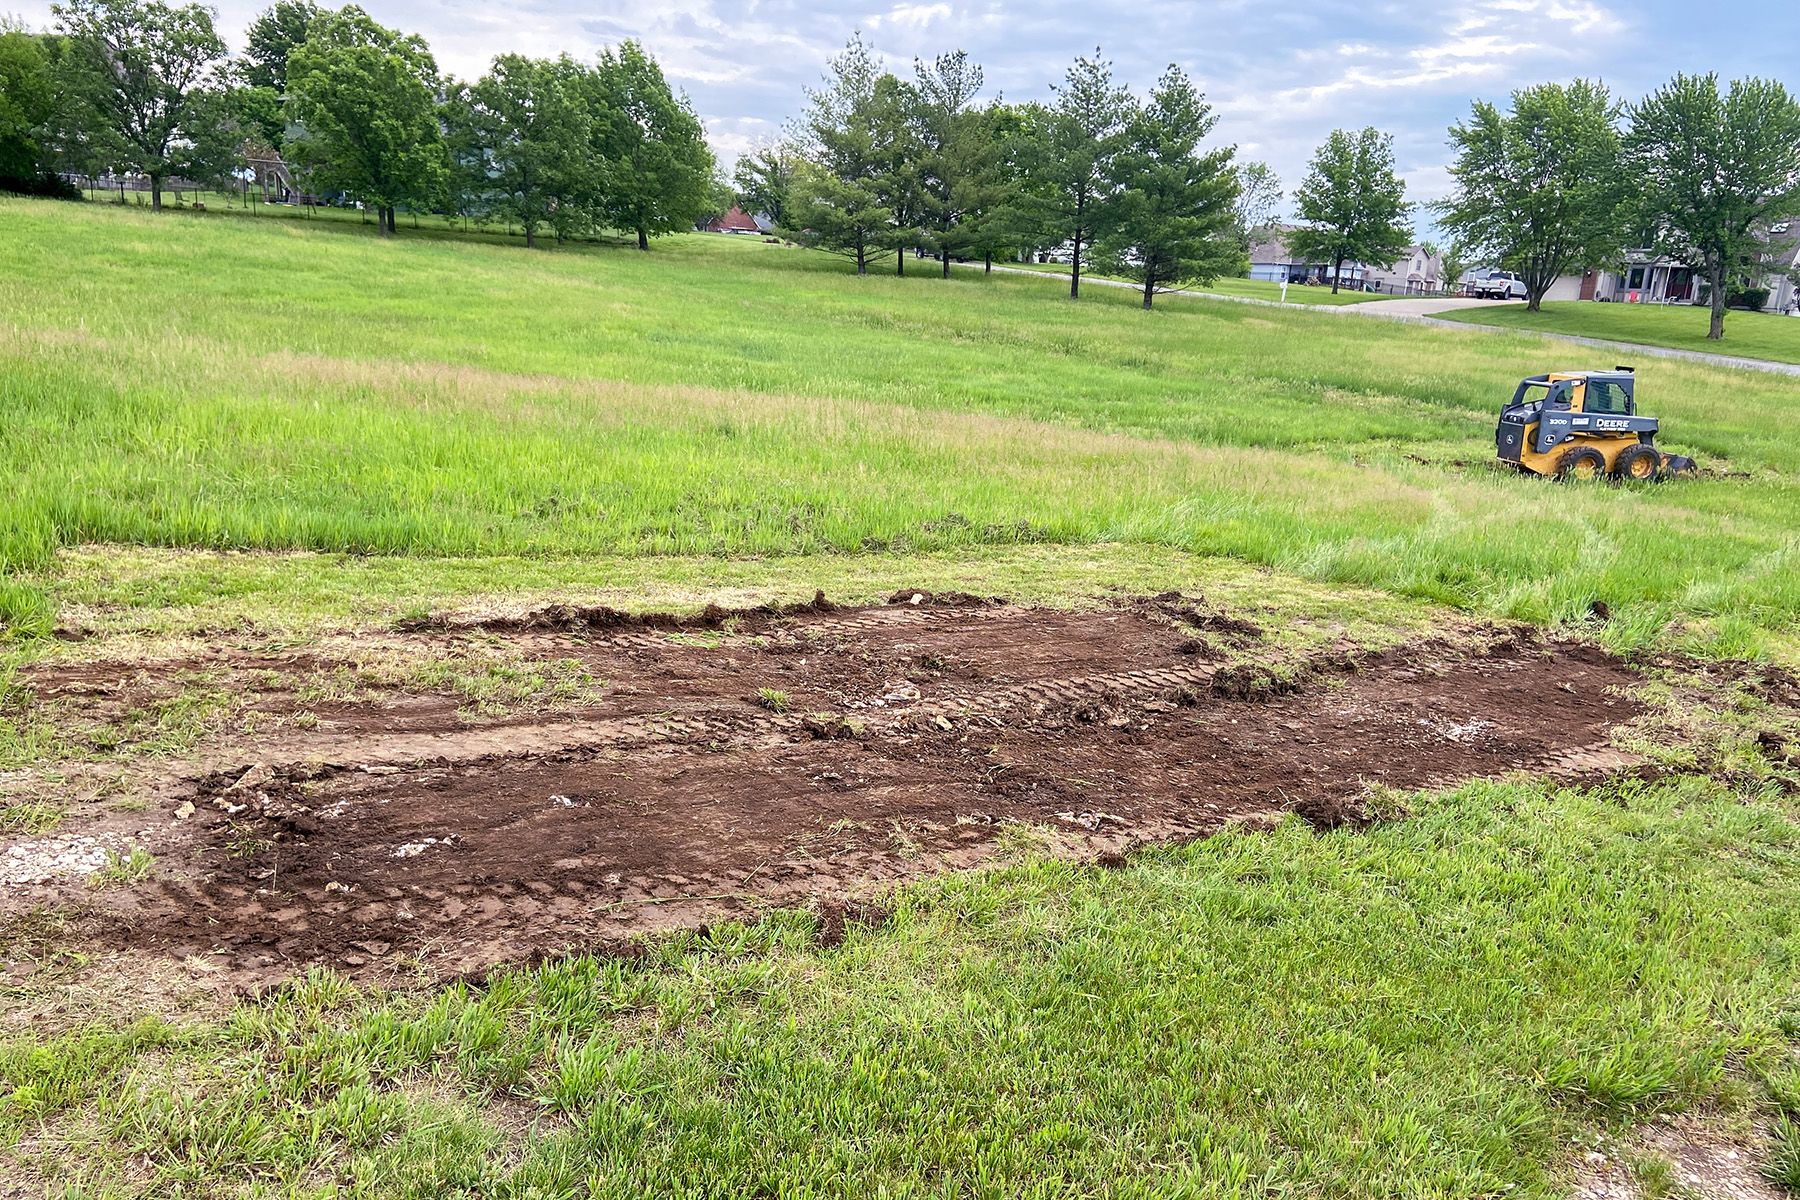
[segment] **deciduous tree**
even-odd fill
[[[748,214],[763,214],[776,227],[786,229],[799,154],[789,142],[783,141],[759,146],[738,159],[733,178],[740,207]]]
[[[1569,85],[1545,84],[1513,92],[1510,113],[1485,100],[1475,102],[1470,120],[1449,128],[1457,159],[1449,169],[1456,185],[1453,195],[1439,206],[1444,226],[1455,234],[1459,245],[1516,272],[1527,288],[1527,309],[1535,312],[1552,284],[1572,267],[1594,266],[1617,255],[1619,233],[1630,193],[1621,174],[1621,142],[1616,125],[1621,108],[1603,85],[1579,79]]]
[[[279,96],[288,89],[289,57],[294,48],[305,42],[313,22],[328,11],[309,0],[278,0],[275,4],[259,13],[247,29],[242,74],[247,86],[270,90]]]
[[[686,97],[674,95],[656,62],[633,40],[601,54],[597,75],[602,105],[590,111],[590,120],[605,162],[604,184],[599,197],[598,214],[614,228],[635,232],[639,250],[648,250],[649,237],[692,228],[709,197],[715,164],[701,125]]]
[[[1338,291],[1343,262],[1392,263],[1412,244],[1413,232],[1405,222],[1410,207],[1404,198],[1405,184],[1395,171],[1391,136],[1368,126],[1357,133],[1335,129],[1311,160],[1307,176],[1296,194],[1297,214],[1305,226],[1287,235],[1287,249],[1297,257],[1333,263],[1333,294]]]
[[[522,226],[528,248],[536,248],[537,229],[550,224],[562,238],[578,227],[575,218],[592,174],[590,113],[581,93],[585,68],[568,57],[553,62],[508,54],[496,57],[488,74],[475,83],[457,88],[446,106],[451,146],[463,191],[478,196],[486,211]]]
[[[447,167],[438,114],[440,85],[436,64],[423,38],[382,27],[354,5],[314,20],[306,41],[292,49],[289,59],[289,104],[305,134],[289,144],[293,158],[308,171],[317,186],[344,191],[375,207],[382,236],[395,233],[394,209],[402,203],[425,204],[438,193]]]
[[[193,147],[213,140],[204,124],[219,117],[219,107],[203,101],[226,49],[213,27],[212,11],[196,3],[174,9],[161,0],[70,0],[51,5],[59,30],[69,38],[70,62],[87,109],[96,124],[97,151],[117,166],[144,174],[151,181],[152,209],[161,209],[163,180],[192,166]]]
[[[1239,192],[1234,207],[1240,240],[1246,249],[1256,242],[1265,238],[1276,219],[1284,193],[1280,179],[1266,161],[1248,161],[1237,166]]]
[[[1655,231],[1660,249],[1701,269],[1710,287],[1711,316],[1708,338],[1723,338],[1729,276],[1758,252],[1758,233],[1769,221],[1800,213],[1800,106],[1781,83],[1757,78],[1736,79],[1722,95],[1715,74],[1700,76],[1680,75],[1631,108],[1627,148],[1629,163],[1643,185],[1642,212]]]
[[[37,190],[43,157],[42,130],[57,108],[59,97],[51,56],[40,39],[21,28],[0,28],[0,187],[16,190]]]
[[[1218,120],[1182,70],[1171,63],[1129,125],[1127,145],[1113,158],[1112,172],[1117,191],[1111,223],[1100,248],[1126,276],[1142,283],[1143,307],[1150,310],[1156,292],[1186,281],[1207,282],[1242,269],[1245,254],[1236,236],[1235,202],[1240,190],[1231,147],[1202,153],[1200,143]]]

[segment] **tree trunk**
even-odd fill
[[[648,243],[647,230],[641,226],[637,231],[637,246],[640,251],[647,251],[649,247]]]
[[[535,234],[535,225],[531,223],[526,223],[525,230],[526,244],[528,249],[536,249]]]
[[[1149,312],[1152,308],[1153,297],[1155,288],[1154,278],[1147,275],[1144,286],[1143,299],[1143,309]]]
[[[1343,260],[1344,259],[1340,258],[1335,261],[1333,274],[1332,295],[1338,294]]]
[[[383,205],[378,208],[378,225],[381,237],[390,237],[395,235],[395,228],[392,207]]]
[[[162,207],[162,176],[158,173],[152,173],[149,177],[151,182],[152,200],[152,211],[160,211]]]
[[[1071,281],[1071,299],[1078,299],[1079,293],[1082,235],[1082,231],[1078,230],[1074,238],[1073,245]]]
[[[905,273],[904,268],[904,257],[907,249],[903,246],[896,246],[897,272],[897,276],[904,277]]]
[[[1724,264],[1720,260],[1709,273],[1711,281],[1711,310],[1708,340],[1722,340],[1724,336],[1724,326],[1726,306],[1725,277]]]
[[[856,245],[856,256],[857,272],[859,276],[867,274],[867,257],[865,244],[859,239]]]
[[[993,267],[993,260],[992,249],[990,248],[985,252],[984,265],[984,274],[991,274]]]
[[[947,250],[942,252],[942,277],[946,279],[950,277],[950,256]]]

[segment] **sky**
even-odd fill
[[[757,142],[776,138],[832,55],[858,30],[895,72],[910,72],[913,59],[962,48],[985,68],[985,94],[1015,101],[1046,98],[1075,56],[1099,50],[1140,96],[1170,62],[1177,63],[1198,82],[1219,115],[1214,141],[1237,146],[1240,158],[1268,161],[1289,189],[1302,177],[1307,159],[1331,129],[1373,125],[1394,135],[1398,165],[1414,200],[1439,199],[1448,188],[1446,130],[1478,97],[1502,102],[1515,87],[1579,76],[1601,79],[1629,100],[1683,71],[1773,77],[1800,91],[1800,5],[1786,0],[1658,0],[1635,4],[1589,0],[1407,0],[1367,3],[1350,0],[1011,0],[836,4],[820,0],[519,0],[503,5],[461,0],[361,0],[382,23],[425,35],[445,72],[474,79],[497,52],[591,57],[600,47],[634,37],[656,56],[674,85],[687,92],[724,167]],[[217,0],[219,27],[234,51],[242,47],[244,27],[269,0]],[[49,0],[0,0],[35,29],[50,25]]]

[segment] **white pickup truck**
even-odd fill
[[[1496,299],[1527,299],[1528,291],[1524,282],[1513,272],[1496,269],[1470,280],[1469,293],[1477,298]]]

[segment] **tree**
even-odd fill
[[[1143,308],[1150,310],[1155,292],[1189,280],[1209,282],[1223,273],[1243,270],[1244,252],[1234,235],[1237,215],[1232,205],[1240,193],[1231,147],[1201,154],[1200,143],[1218,120],[1183,71],[1171,63],[1128,128],[1129,142],[1113,159],[1112,170],[1117,190],[1112,221],[1100,248],[1143,287]]]
[[[795,130],[801,157],[792,188],[791,233],[801,244],[852,256],[859,274],[866,274],[870,257],[893,229],[893,213],[881,203],[885,149],[880,143],[881,118],[877,95],[880,67],[857,33],[842,52],[829,61],[822,88],[807,90],[808,105]]]
[[[536,230],[549,223],[561,238],[572,231],[571,210],[579,208],[590,172],[590,115],[581,93],[583,66],[566,57],[559,61],[537,60],[510,54],[494,58],[490,72],[477,82],[459,89],[446,106],[452,149],[465,191],[482,196],[486,210],[518,223],[524,231],[527,248],[536,248]]]
[[[987,172],[978,207],[965,216],[968,246],[983,253],[985,270],[991,272],[994,255],[1008,250],[1029,251],[1043,248],[1048,240],[1039,217],[1049,198],[1046,182],[1035,166],[1050,117],[1049,110],[1037,103],[1016,106],[997,101],[980,111],[983,128],[979,135],[986,141]]]
[[[784,141],[760,146],[738,159],[734,173],[737,202],[750,215],[763,214],[777,228],[786,228],[797,165],[798,153],[790,143]]]
[[[0,188],[37,191],[43,164],[42,128],[56,110],[59,98],[51,57],[39,38],[19,28],[0,28]]]
[[[952,255],[972,245],[972,220],[987,203],[993,176],[991,128],[982,111],[971,106],[983,84],[983,71],[963,50],[939,56],[929,65],[915,59],[917,141],[920,149],[919,184],[923,215],[930,230],[929,243],[942,259],[942,273],[947,279]]]
[[[1632,108],[1627,143],[1628,162],[1643,186],[1643,212],[1657,232],[1658,248],[1702,270],[1709,285],[1711,308],[1709,339],[1723,339],[1728,277],[1757,253],[1758,230],[1771,221],[1800,212],[1800,106],[1781,83],[1752,77],[1733,81],[1723,96],[1715,74],[1700,76],[1680,75]]]
[[[917,89],[887,72],[875,79],[871,110],[874,173],[871,184],[878,203],[889,216],[888,228],[877,244],[895,250],[897,275],[905,275],[906,251],[921,245],[926,239],[924,227],[929,218],[929,201],[925,189],[925,148],[919,134],[917,113],[922,105]]]
[[[1236,168],[1239,191],[1234,207],[1240,240],[1247,250],[1257,240],[1263,239],[1274,223],[1284,194],[1280,179],[1266,162],[1247,161]]]
[[[634,41],[601,52],[597,77],[604,107],[592,114],[593,128],[605,161],[605,181],[598,207],[601,217],[614,228],[635,232],[639,250],[648,250],[648,237],[692,228],[709,197],[715,164],[700,123],[686,97],[674,95],[656,62]]]
[[[71,0],[51,5],[60,30],[69,38],[72,64],[86,105],[97,124],[95,134],[103,139],[101,152],[120,166],[150,178],[153,210],[161,210],[163,180],[190,167],[192,147],[211,140],[206,124],[218,115],[219,107],[201,101],[226,49],[213,27],[211,11],[195,3],[173,9],[161,0]]]
[[[1578,79],[1566,87],[1553,82],[1513,92],[1510,114],[1485,101],[1475,101],[1470,121],[1450,127],[1450,140],[1458,155],[1450,170],[1456,190],[1439,206],[1444,226],[1454,233],[1460,245],[1517,273],[1527,288],[1527,311],[1536,311],[1550,286],[1572,267],[1592,266],[1616,256],[1621,219],[1629,194],[1620,173],[1621,142],[1615,125],[1621,107],[1601,84]]]
[[[374,207],[382,237],[395,233],[394,209],[401,203],[425,204],[437,193],[445,174],[445,157],[438,117],[439,84],[436,64],[423,38],[384,28],[354,5],[315,20],[305,42],[293,48],[289,58],[289,104],[305,134],[291,142],[292,156],[322,188],[338,189]]]
[[[1125,145],[1136,106],[1127,89],[1113,86],[1111,63],[1097,58],[1079,58],[1068,70],[1063,84],[1054,86],[1056,96],[1033,167],[1045,186],[1039,191],[1038,217],[1044,230],[1069,243],[1072,251],[1071,298],[1078,298],[1084,249],[1104,234],[1113,193],[1112,160]]]
[[[294,49],[306,41],[313,22],[328,12],[309,0],[278,0],[275,4],[258,14],[246,31],[247,45],[243,57],[242,76],[246,86],[267,90],[279,96],[287,91],[289,79],[289,58]]]
[[[1410,207],[1404,198],[1405,183],[1395,172],[1391,137],[1369,126],[1356,133],[1335,129],[1309,163],[1309,173],[1296,194],[1297,214],[1306,226],[1290,233],[1286,240],[1289,252],[1302,258],[1333,264],[1333,294],[1337,293],[1342,266],[1346,260],[1376,265],[1394,262],[1412,244],[1413,232],[1404,222]]]

